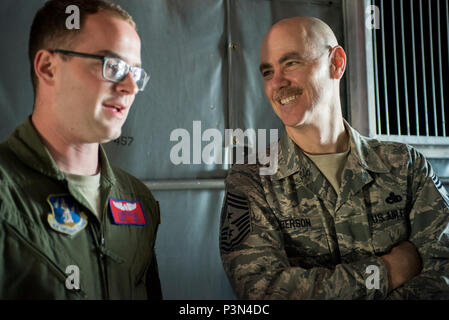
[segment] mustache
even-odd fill
[[[298,87],[292,87],[288,88],[283,88],[278,91],[274,96],[274,100],[280,100],[283,98],[295,95],[300,95],[303,93],[303,89]]]

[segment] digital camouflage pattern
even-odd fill
[[[226,190],[221,219],[220,248],[223,265],[237,297],[242,299],[449,299],[449,197],[430,165],[420,153],[411,147],[401,143],[383,142],[361,136],[345,122],[347,130],[350,134],[350,151],[343,174],[340,195],[336,194],[333,188],[313,163],[293,142],[285,132],[279,143],[279,168],[273,176],[259,176],[259,165],[234,165],[226,180]],[[387,270],[380,257],[404,240],[411,241],[417,248],[422,258],[423,268],[420,274],[394,291],[389,290]],[[378,289],[367,289],[366,282],[371,273],[366,270],[369,265],[378,266],[380,280]]]
[[[154,246],[160,218],[159,207],[148,188],[137,179],[117,168],[110,166],[104,151],[100,147],[101,177],[100,183],[103,207],[103,218],[100,222],[79,190],[65,178],[65,174],[59,169],[42,142],[29,117],[24,124],[20,125],[5,143],[0,144],[0,299],[142,299],[162,297]],[[52,229],[47,219],[52,209],[50,200],[59,198],[69,200],[79,213],[84,212],[88,225],[72,236]],[[141,202],[148,222],[146,226],[118,225],[114,223],[107,202],[110,197],[116,199]],[[77,266],[79,270],[80,287],[76,290],[65,284],[71,272],[66,273],[68,266]]]

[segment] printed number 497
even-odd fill
[[[125,146],[129,146],[133,143],[134,139],[133,137],[129,136],[120,136],[120,137],[112,141],[120,145]]]

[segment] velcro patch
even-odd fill
[[[51,209],[51,213],[49,213],[47,217],[47,221],[50,227],[56,231],[68,235],[73,236],[85,228],[88,224],[87,217],[84,213],[80,211],[77,202],[68,194],[61,194],[59,195],[49,195],[47,199]]]
[[[115,224],[130,225],[137,225],[142,226],[147,225],[147,221],[140,201],[127,201],[109,198],[109,204],[111,213]]]
[[[225,202],[224,210],[223,214],[226,215],[222,224],[220,234],[220,249],[225,252],[230,251],[244,240],[250,231],[250,218],[248,201],[244,197],[227,192]]]

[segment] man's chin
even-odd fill
[[[298,118],[294,119],[290,118],[283,118],[282,121],[285,127],[297,128],[301,128],[304,124],[304,118]]]
[[[102,144],[110,142],[120,137],[121,135],[121,128],[120,130],[116,130],[113,132],[109,132],[105,134],[101,137],[98,139],[100,140],[99,143]]]

